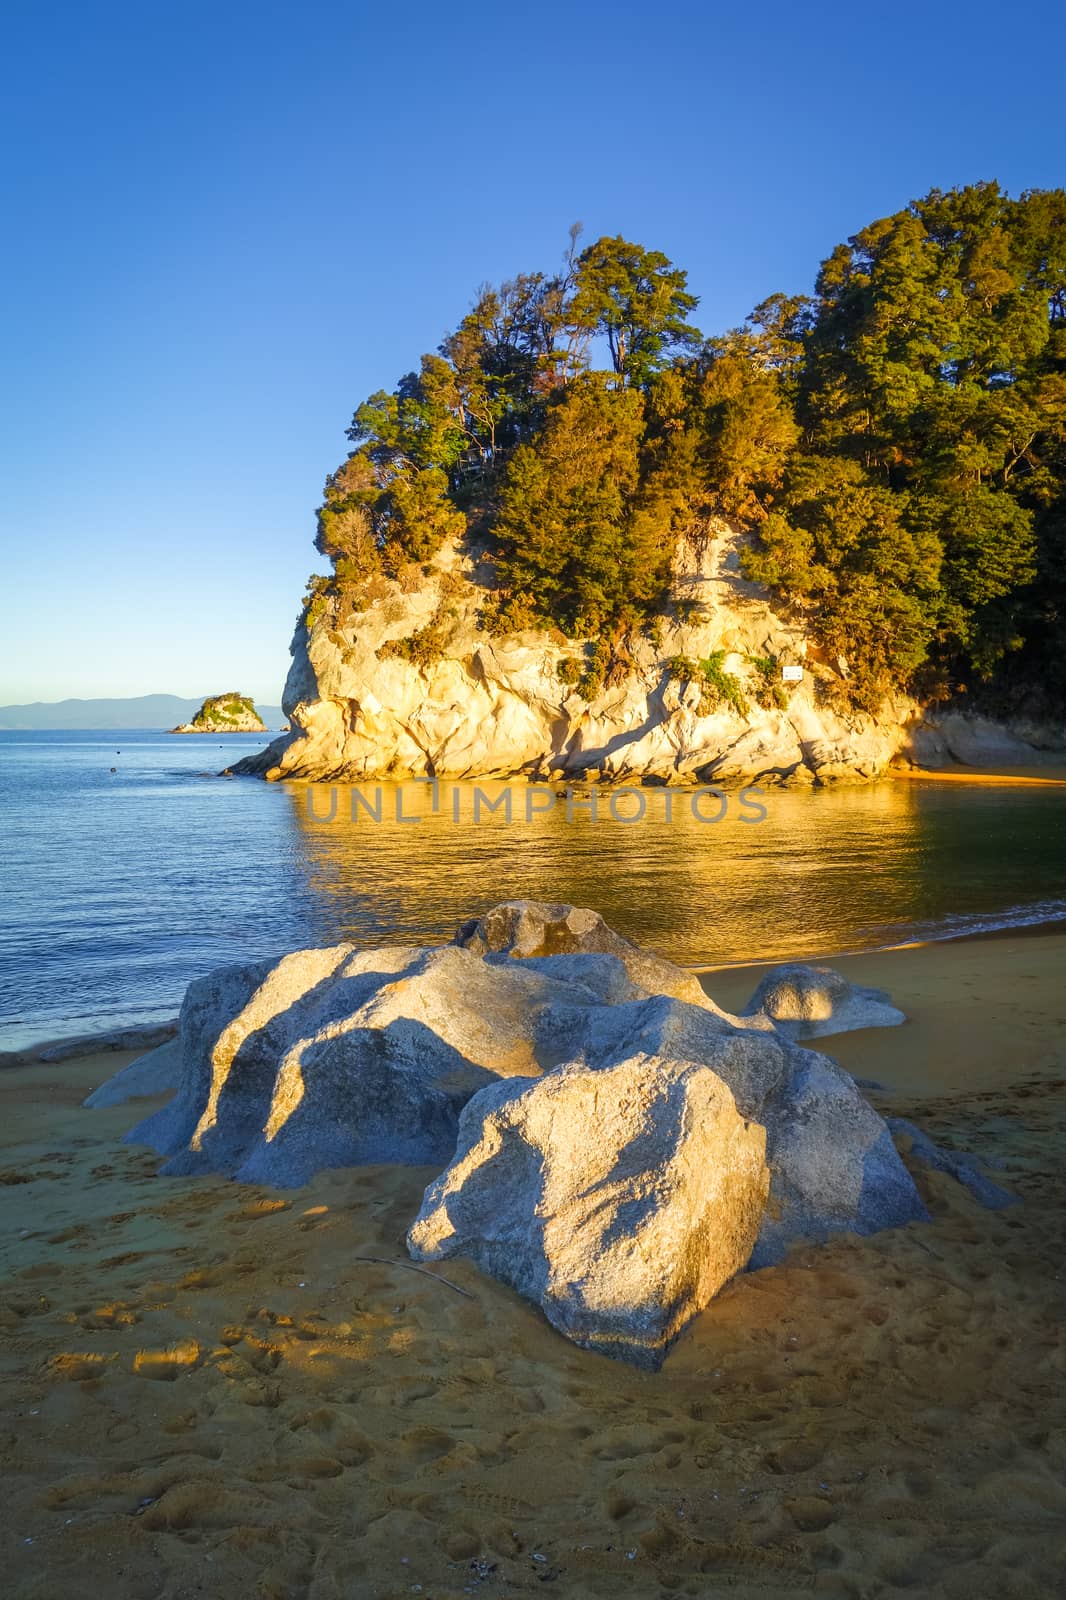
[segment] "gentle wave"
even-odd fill
[[[908,942],[935,942],[1009,931],[1026,927],[1048,925],[1066,921],[1066,899],[1056,899],[1029,905],[1012,907],[990,916],[950,917],[931,927],[918,927]],[[893,948],[899,946],[884,946],[878,948]]]
[[[1014,907],[989,915],[947,917],[935,924],[916,923],[903,931],[895,930],[890,938],[845,948],[836,947],[806,954],[803,959],[816,962],[889,952],[934,943],[949,942],[984,936],[1004,935],[1026,928],[1054,928],[1056,924],[1066,924],[1066,900],[1055,900]],[[729,968],[761,967],[767,965],[767,955],[761,954],[713,966],[696,965],[691,969],[698,972],[720,971]]]

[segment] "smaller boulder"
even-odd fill
[[[764,1129],[742,1117],[724,1080],[704,1064],[639,1054],[598,1069],[571,1063],[539,1079],[516,1079],[491,1085],[474,1096],[460,1115],[457,1156],[426,1192],[421,1210],[408,1236],[409,1251],[416,1260],[438,1260],[462,1254],[542,1307],[550,1323],[579,1345],[653,1369],[660,1365],[670,1342],[748,1260],[757,1236],[769,1189]]]
[[[1018,1197],[985,1175],[977,1158],[970,1153],[945,1149],[937,1145],[926,1133],[905,1118],[888,1118],[887,1125],[897,1146],[914,1162],[949,1175],[966,1188],[981,1205],[988,1209],[999,1210],[1018,1203]]]
[[[793,1039],[808,1039],[864,1028],[899,1025],[907,1020],[905,1014],[892,1005],[890,997],[885,991],[853,985],[839,972],[829,967],[794,963],[775,967],[762,978],[742,1015],[746,1017],[767,1016],[780,1032]]]
[[[180,1039],[173,1038],[142,1055],[108,1079],[87,1097],[83,1104],[87,1108],[99,1109],[124,1103],[133,1098],[157,1095],[178,1088],[182,1069],[182,1056]]]

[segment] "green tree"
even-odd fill
[[[374,570],[394,571],[403,561],[423,561],[432,556],[446,538],[460,535],[465,530],[465,517],[452,500],[450,475],[467,445],[455,372],[439,354],[422,358],[420,373],[406,375],[395,392],[377,392],[360,405],[347,432],[357,447],[342,468],[327,481],[324,505],[319,509],[317,546],[324,553],[348,565],[343,576],[364,576]]]
[[[620,237],[603,237],[583,251],[577,261],[574,290],[567,312],[573,326],[606,337],[613,369],[627,385],[643,386],[672,352],[694,348],[700,340],[699,331],[687,323],[699,301],[687,291],[687,275],[660,252],[647,250]]]
[[[919,585],[928,653],[948,684],[987,676],[1025,637],[1028,587],[1039,567],[1042,514],[1061,487],[1055,444],[1063,415],[1059,368],[1051,353],[1059,308],[1066,299],[1065,260],[1059,235],[1065,196],[1031,193],[1014,202],[994,184],[978,184],[947,192],[936,190],[895,215],[873,223],[831,253],[819,273],[815,306],[805,317],[805,359],[793,371],[805,454],[855,466],[895,497],[899,527],[915,548],[935,539],[943,551],[936,590]],[[793,470],[776,519],[759,531],[768,570],[795,566],[791,527],[807,513],[793,499],[804,474]],[[823,600],[827,628],[836,613],[851,617],[850,587]],[[904,671],[911,652],[900,651],[897,681],[913,680],[921,662]]]
[[[730,515],[757,519],[772,501],[800,435],[793,408],[780,371],[762,362],[741,344],[735,348],[726,347],[701,376],[694,399],[701,437],[700,463],[707,485],[712,486],[718,506]]]
[[[909,679],[924,662],[937,625],[942,544],[933,531],[907,523],[908,499],[873,480],[858,463],[839,457],[809,457],[795,461],[786,484],[786,510],[773,510],[765,523],[759,546],[744,556],[745,574],[798,600],[808,612],[830,656],[842,659],[855,702],[873,711],[888,691]]]
[[[931,193],[862,229],[823,261],[813,297],[768,295],[740,327],[704,343],[688,319],[697,306],[684,273],[662,254],[613,236],[579,250],[576,224],[560,272],[523,272],[497,287],[484,286],[456,329],[391,391],[369,396],[348,429],[353,451],[327,482],[316,541],[335,569],[309,602],[319,608],[356,581],[430,559],[443,541],[473,526],[498,558],[504,625],[555,625],[598,637],[580,680],[588,686],[601,676],[623,629],[647,621],[660,604],[678,535],[724,512],[753,532],[746,570],[802,609],[832,659],[845,658],[849,693],[865,706],[894,686],[980,689],[984,683],[1050,695],[1066,675],[1066,193],[1030,190],[1014,200],[991,182]],[[611,371],[589,370],[605,344]]]
[[[541,625],[557,625],[573,635],[590,634],[634,621],[660,597],[670,552],[667,531],[640,515],[641,444],[644,430],[644,400],[637,391],[616,391],[601,374],[587,374],[573,380],[549,407],[543,431],[533,444],[518,446],[508,468],[495,529],[500,577],[513,601],[528,608]]]
[[[566,357],[558,353],[558,343],[564,328],[564,281],[537,273],[520,275],[496,288],[483,286],[473,308],[441,346],[441,354],[452,366],[463,425],[479,460],[488,466],[531,433],[542,417],[545,395],[556,386],[559,365]]]

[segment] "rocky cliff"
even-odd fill
[[[236,692],[232,692],[206,698],[191,722],[180,725],[169,731],[178,734],[252,732],[267,732],[266,726],[259,716],[251,699]]]
[[[703,537],[681,540],[674,560],[669,602],[655,627],[608,649],[555,631],[492,632],[492,569],[467,540],[448,543],[428,566],[410,569],[397,581],[376,578],[359,592],[322,595],[297,625],[283,703],[291,731],[232,770],[278,779],[349,780],[407,776],[589,778],[677,783],[742,781],[807,785],[874,777],[899,758],[937,765],[954,758],[960,739],[972,761],[990,744],[990,760],[1039,761],[1034,742],[957,717],[932,720],[904,697],[885,704],[877,718],[846,710],[847,661],[825,659],[797,614],[786,618],[740,571],[740,531],[720,520]]]

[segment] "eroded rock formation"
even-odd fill
[[[763,592],[739,574],[740,533],[722,520],[704,538],[682,540],[675,557],[670,601],[655,630],[617,646],[604,672],[584,680],[592,642],[536,630],[499,637],[484,625],[489,575],[465,543],[447,545],[412,584],[378,579],[354,612],[335,599],[308,625],[299,622],[292,644],[292,662],[283,698],[291,733],[234,770],[276,778],[355,779],[433,774],[438,776],[593,775],[614,779],[639,777],[674,783],[744,779],[803,784],[874,776],[904,747],[914,706],[900,699],[881,720],[831,709],[847,664],[823,661],[799,620],[789,621],[773,610]],[[701,668],[712,659],[736,686],[739,703],[723,700]],[[797,683],[783,678],[786,666],[801,674]]]
[[[766,1205],[770,1177],[765,1161],[765,1130],[743,1118],[722,1079],[705,1065],[639,1053],[596,1069],[571,1063],[539,1080],[494,1085],[477,1095],[461,1116],[457,1157],[426,1193],[423,1208],[408,1237],[414,1258],[433,1261],[459,1252],[473,1257],[480,1267],[539,1303],[552,1324],[577,1343],[645,1365],[657,1366],[669,1341],[750,1258]]]
[[[740,575],[740,529],[719,518],[702,536],[681,539],[675,555],[668,603],[652,629],[617,643],[594,671],[593,642],[539,629],[500,636],[485,621],[494,597],[491,565],[468,541],[448,542],[431,562],[393,581],[379,577],[346,595],[322,599],[296,626],[283,702],[290,731],[232,770],[274,779],[343,780],[412,776],[643,779],[665,783],[757,781],[802,786],[876,777],[897,758],[935,767],[957,761],[1033,764],[1066,750],[1066,730],[1019,727],[1010,731],[961,715],[927,716],[903,696],[885,702],[877,717],[846,710],[847,660],[830,660],[812,641],[800,610],[788,617],[771,607],[766,592]]]
[[[451,946],[362,949],[346,944],[219,970],[190,985],[181,1011],[178,1094],[128,1136],[165,1154],[167,1173],[223,1172],[244,1180],[297,1186],[321,1168],[394,1161],[442,1167],[411,1230],[410,1249],[423,1260],[466,1254],[544,1307],[554,1324],[579,1343],[655,1366],[678,1331],[737,1270],[778,1262],[792,1244],[850,1230],[862,1234],[926,1218],[925,1208],[884,1123],[848,1074],[824,1055],[799,1047],[765,1010],[737,1018],[719,1008],[692,976],[620,937],[591,910],[511,901],[463,925]],[[99,1091],[94,1103],[113,1103],[125,1077],[152,1072],[150,1057]],[[972,1164],[939,1163],[975,1190]],[[931,1144],[921,1158],[939,1161]]]

